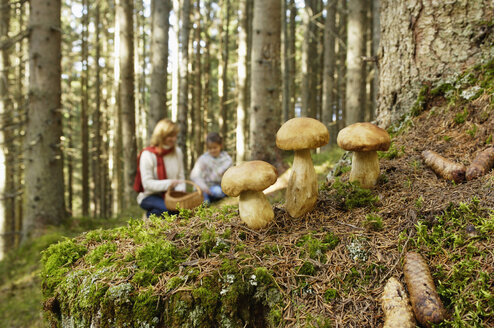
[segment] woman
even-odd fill
[[[134,188],[138,192],[137,201],[141,208],[146,209],[148,218],[152,214],[159,216],[168,211],[165,205],[164,198],[164,192],[169,188],[175,187],[176,190],[185,191],[185,184],[179,182],[185,179],[184,173],[183,156],[181,149],[176,146],[178,132],[179,130],[178,126],[169,119],[162,119],[157,124],[151,137],[150,146],[143,149],[139,155],[138,162],[137,173]]]

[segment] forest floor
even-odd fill
[[[135,285],[135,293],[146,292],[168,300],[166,307],[191,301],[185,315],[171,319],[170,327],[193,326],[189,321],[201,301],[208,300],[210,310],[224,310],[230,297],[239,305],[270,317],[261,324],[281,327],[383,327],[384,315],[380,300],[385,283],[391,276],[403,283],[403,257],[409,251],[419,252],[426,260],[441,299],[447,309],[447,320],[437,327],[494,327],[494,170],[475,180],[459,183],[444,180],[423,163],[422,150],[433,150],[454,161],[468,165],[480,151],[493,146],[494,126],[493,73],[491,68],[488,87],[471,99],[461,90],[471,90],[474,81],[467,85],[424,89],[412,114],[388,130],[392,136],[392,147],[386,152],[380,153],[381,174],[377,186],[371,190],[364,190],[348,182],[349,167],[343,158],[333,170],[334,152],[314,155],[320,181],[319,197],[315,209],[300,219],[293,219],[285,212],[282,189],[271,195],[276,217],[267,228],[255,231],[249,229],[240,221],[235,205],[185,212],[163,223],[167,230],[153,230],[160,224],[155,221],[138,222],[126,230],[111,230],[122,234],[112,255],[101,251],[112,233],[84,234],[75,238],[74,244],[87,248],[87,254],[70,264],[74,271],[92,274],[111,260],[119,263],[119,282],[123,268],[129,272],[128,281]],[[79,226],[47,234],[34,244],[11,254],[0,265],[0,327],[41,327],[41,304],[39,251],[65,234],[72,236],[99,226],[92,221],[87,227],[82,220]],[[160,238],[182,251],[177,270],[161,271],[158,281],[146,277],[146,271],[139,271],[141,250],[136,250],[137,237],[143,240],[142,231],[149,231],[152,238]],[[239,279],[257,287],[257,292],[250,296],[265,297],[258,305],[246,305],[240,294],[231,294]],[[70,300],[83,309],[80,292],[63,294],[69,283],[46,292],[61,300]],[[220,286],[207,291],[200,287],[212,275]],[[237,315],[236,321],[245,324],[248,317],[241,309],[232,309]],[[203,314],[203,319],[219,323],[217,313]],[[275,287],[279,297],[274,297],[267,287],[260,293],[262,283]],[[472,72],[479,80],[485,81],[487,73],[482,69]],[[126,219],[106,223],[105,228],[125,225]],[[116,284],[112,277],[106,277],[97,283]],[[111,290],[111,285],[98,290],[100,296]],[[250,326],[263,326],[251,318]],[[259,280],[252,281],[254,271]],[[270,278],[261,281],[261,274]],[[248,294],[251,286],[242,291]],[[84,302],[85,309],[93,309]]]

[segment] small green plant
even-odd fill
[[[345,210],[349,210],[354,208],[363,207],[371,207],[375,206],[378,201],[378,197],[373,195],[372,191],[368,189],[361,188],[359,182],[348,182],[344,183],[337,179],[332,185],[332,187],[336,192],[334,196],[338,206]]]
[[[415,102],[412,107],[411,111],[411,115],[413,116],[417,116],[421,114],[426,108],[427,103],[427,99],[429,92],[429,86],[427,85],[423,85],[419,92],[419,93]]]
[[[445,135],[441,138],[446,142],[449,142],[452,138],[449,136]]]
[[[485,144],[491,144],[493,139],[492,134],[488,136],[485,142]]]
[[[338,294],[338,293],[337,289],[333,288],[328,288],[324,293],[324,300],[329,303],[333,301],[333,300],[337,298]]]
[[[456,124],[461,124],[465,123],[467,118],[469,114],[469,113],[466,107],[465,107],[463,111],[461,113],[457,113],[455,116],[454,121]]]
[[[471,127],[468,131],[467,129],[467,134],[468,134],[473,138],[475,135],[478,129],[477,125],[475,124],[473,124],[472,127],[472,129]]]
[[[371,230],[375,231],[379,231],[383,229],[383,221],[381,217],[379,215],[370,213],[372,214],[370,214],[366,215],[364,223],[364,226]]]
[[[421,209],[423,206],[424,200],[422,196],[420,196],[415,202],[415,206],[417,209]]]

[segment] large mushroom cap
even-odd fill
[[[276,135],[276,144],[278,148],[285,150],[291,150],[312,149],[320,147],[328,143],[329,141],[329,133],[325,125],[316,119],[305,117],[301,117],[299,118],[293,118],[285,122],[278,131]]]
[[[242,163],[242,164],[229,168],[223,175],[221,183],[221,187],[224,193],[230,196],[236,197],[243,191],[261,191],[265,189],[276,182],[277,178],[277,172],[274,166],[266,162],[257,160]]]
[[[365,122],[363,123],[355,123],[346,127],[338,132],[337,143],[343,150],[362,152],[369,151],[384,151],[389,148],[391,141],[390,137],[387,131],[371,123]]]

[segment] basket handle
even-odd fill
[[[181,183],[185,183],[193,186],[194,187],[195,187],[197,193],[201,195],[202,195],[202,191],[200,187],[194,182],[190,180],[181,180]],[[174,189],[175,189],[175,187],[171,188]]]

